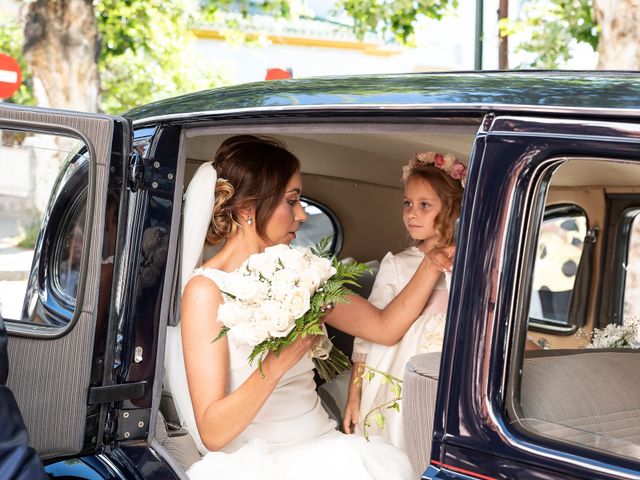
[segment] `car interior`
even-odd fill
[[[627,349],[587,349],[594,328],[603,328],[611,321],[599,312],[613,307],[601,297],[613,294],[607,290],[608,280],[626,268],[626,254],[618,272],[612,270],[612,256],[621,248],[629,250],[630,214],[627,208],[626,240],[612,237],[611,228],[618,228],[617,220],[612,226],[611,208],[621,197],[635,199],[640,212],[640,167],[628,163],[590,159],[571,160],[562,163],[562,158],[548,174],[549,180],[538,188],[545,189],[544,218],[530,234],[528,247],[534,256],[522,300],[527,302],[529,311],[514,353],[514,365],[525,365],[524,374],[512,374],[511,389],[521,401],[510,404],[509,413],[515,426],[535,435],[558,438],[557,429],[579,431],[587,437],[609,436],[614,427],[593,428],[564,420],[593,417],[607,403],[595,401],[583,411],[573,408],[585,390],[599,375],[597,369],[567,367],[573,363],[588,365],[582,359],[598,354],[607,357],[612,369],[621,361],[633,368],[637,357]],[[303,195],[311,206],[328,213],[336,236],[335,254],[345,262],[352,258],[368,264],[372,270],[355,292],[367,298],[373,283],[378,263],[387,251],[398,252],[411,244],[401,221],[401,168],[414,153],[422,151],[449,152],[468,165],[480,119],[444,118],[409,124],[305,124],[214,127],[187,130],[182,154],[186,162],[184,185],[202,162],[211,161],[217,148],[228,136],[241,133],[273,136],[282,141],[302,161]],[[423,472],[430,458],[431,438],[440,354],[424,354],[414,357],[406,369],[403,404],[408,453],[417,472]],[[200,456],[170,407],[170,392],[166,392],[156,434],[159,441],[185,469]],[[348,386],[345,382],[319,385],[318,390],[325,407],[339,424]],[[334,343],[350,355],[352,337],[332,330]],[[629,382],[629,388],[623,388],[624,398],[632,399],[634,409],[625,403],[626,411],[637,412],[639,392],[628,391],[636,382]],[[612,443],[638,443],[639,423],[631,436],[612,436]],[[568,392],[559,371],[585,387]],[[609,404],[602,414],[602,426],[622,406]],[[305,246],[318,240],[312,230],[299,244]],[[541,350],[524,351],[524,337]],[[559,410],[556,401],[562,401],[564,416],[550,413]],[[623,291],[633,293],[637,287],[623,286]],[[607,448],[602,441],[591,441],[599,448]],[[591,363],[603,364],[600,356]],[[629,413],[619,420],[629,421]],[[625,305],[633,302],[627,295]]]

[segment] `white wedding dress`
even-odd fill
[[[191,480],[215,479],[220,480],[253,480],[259,478],[263,480],[316,479],[382,480],[409,479],[414,477],[410,463],[405,454],[380,437],[374,437],[368,442],[361,436],[344,434],[336,430],[336,425],[323,408],[315,389],[312,359],[304,357],[285,374],[258,414],[247,428],[220,452],[206,452],[201,461],[195,463],[187,472]],[[255,369],[247,360],[252,347],[235,345],[229,340],[230,368],[229,393],[238,388]],[[200,269],[194,273],[204,275],[218,283],[225,272],[209,269]],[[196,443],[202,444],[196,433]]]
[[[192,466],[187,473],[192,480],[333,480],[338,479],[361,480],[402,480],[416,477],[405,454],[380,437],[372,437],[370,443],[360,436],[342,434],[323,408],[315,390],[312,359],[305,357],[284,375],[258,414],[247,428],[220,452],[208,452],[199,436],[190,399],[183,358],[180,325],[168,327],[165,354],[165,387],[171,392],[180,419],[192,436],[203,458]],[[183,287],[193,275],[205,275],[220,286],[226,272],[210,269],[194,269],[200,264],[204,241],[211,217],[215,200],[214,196],[217,174],[211,163],[205,163],[198,168],[190,183],[184,198],[181,273]],[[229,341],[230,375],[227,391],[231,392],[238,388],[256,368],[248,364],[249,346],[237,346]]]

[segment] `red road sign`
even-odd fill
[[[4,54],[0,54],[0,99],[10,98],[18,89],[22,81],[21,70],[19,64],[14,58]]]
[[[269,68],[266,75],[265,80],[271,80],[288,79],[292,78],[292,73],[290,69],[285,70],[278,68]]]

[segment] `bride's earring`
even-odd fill
[[[247,224],[251,226],[253,223],[252,217],[248,217],[247,220]]]

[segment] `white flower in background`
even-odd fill
[[[640,339],[638,338],[640,330],[640,320],[634,316],[625,316],[622,325],[614,324],[608,324],[604,329],[594,329],[591,341],[587,348],[640,348]]]

